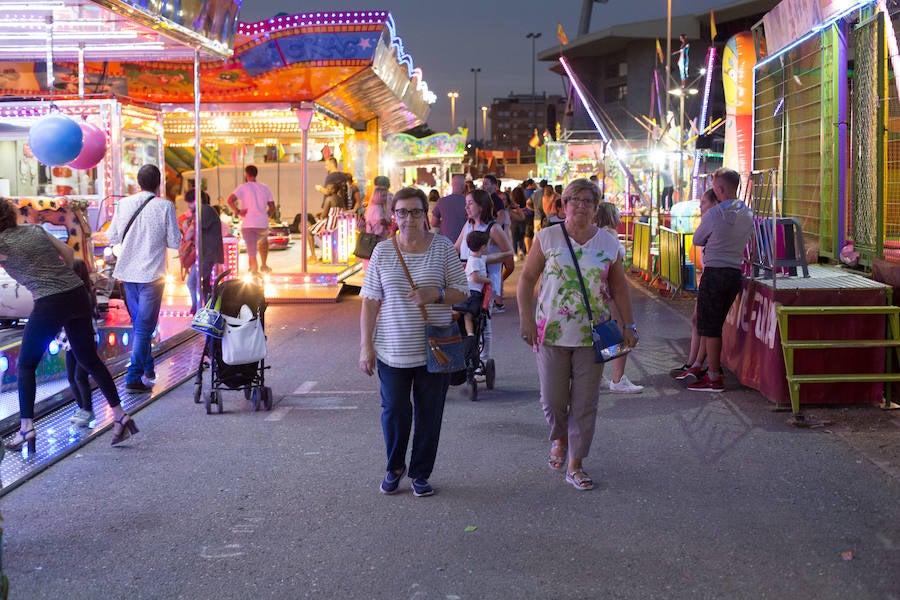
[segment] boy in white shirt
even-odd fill
[[[466,331],[469,336],[474,335],[474,316],[480,312],[484,299],[484,285],[492,283],[487,274],[486,262],[484,256],[487,251],[490,239],[487,232],[475,230],[466,235],[466,243],[470,251],[465,270],[469,289],[469,297],[465,302],[452,306],[456,314],[463,313],[465,322]]]

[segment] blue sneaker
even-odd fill
[[[405,465],[399,474],[389,470],[386,474],[380,486],[380,492],[387,495],[395,493],[397,491],[400,482],[406,471]]]
[[[433,495],[435,492],[426,479],[418,478],[419,479],[414,479],[411,486],[413,491],[414,496],[419,497],[424,497]]]

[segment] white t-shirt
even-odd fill
[[[474,281],[469,277],[473,272],[484,278],[487,278],[487,268],[484,256],[475,257],[470,255],[467,260],[465,270],[467,278],[469,290],[483,292],[484,286],[484,282]]]
[[[234,194],[238,200],[239,209],[248,211],[242,218],[241,227],[246,228],[265,229],[269,227],[268,216],[268,207],[270,203],[274,204],[274,199],[270,190],[265,184],[254,182],[247,182],[242,184],[235,189]]]

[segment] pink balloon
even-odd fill
[[[83,148],[76,158],[68,163],[68,166],[80,170],[86,170],[94,167],[104,158],[107,147],[105,134],[97,127],[85,121],[78,123],[83,133]]]

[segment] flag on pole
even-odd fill
[[[656,39],[656,51],[658,59],[660,63],[664,63],[665,61],[661,45],[659,39]]]
[[[714,41],[717,36],[717,29],[714,16],[714,12],[711,8],[710,13],[710,23],[711,39]]]
[[[559,40],[562,45],[566,45],[569,43],[566,35],[561,24],[562,23],[558,23],[557,36]]]

